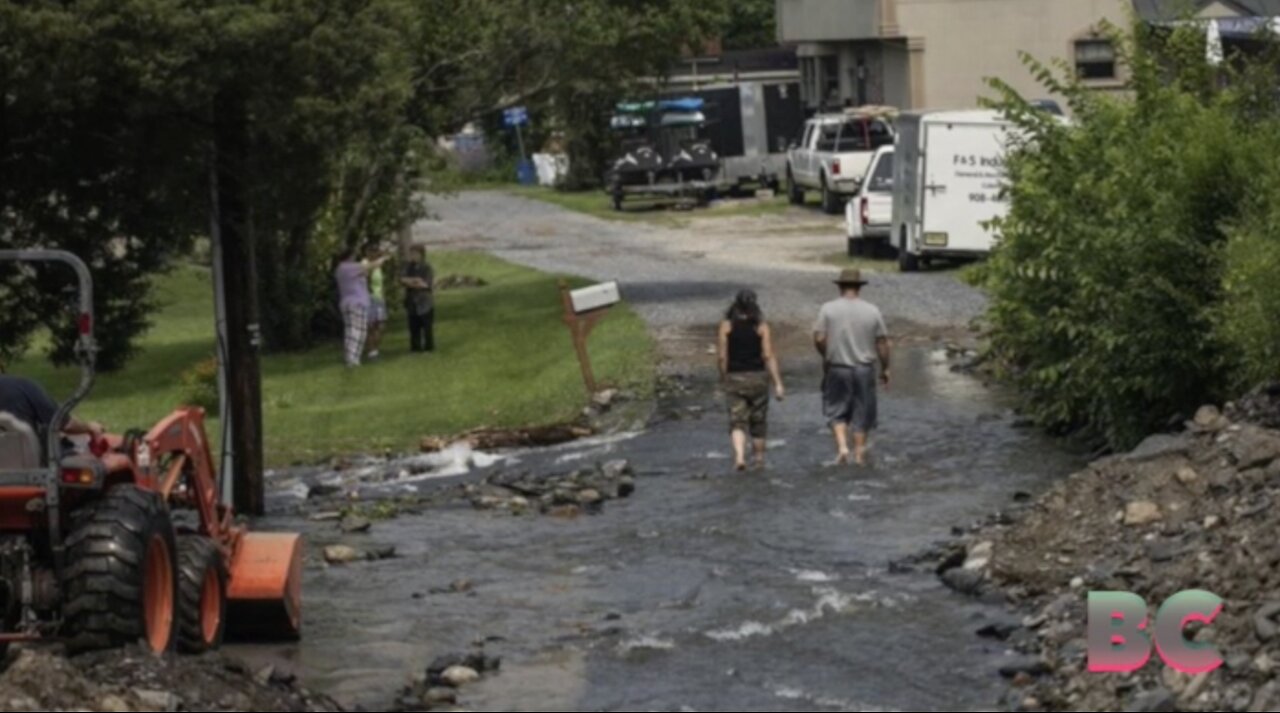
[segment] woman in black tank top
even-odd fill
[[[777,400],[785,399],[785,391],[772,341],[771,330],[765,321],[755,292],[745,290],[736,297],[719,329],[719,363],[728,405],[735,458],[735,468],[740,471],[747,470],[747,441],[752,442],[757,467],[764,467],[768,430],[767,420],[770,400],[770,381]]]

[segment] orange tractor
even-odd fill
[[[300,535],[252,533],[238,522],[220,487],[204,426],[204,411],[197,408],[180,408],[146,433],[96,438],[78,451],[58,431],[92,387],[95,375],[92,284],[88,268],[75,256],[61,251],[0,251],[0,261],[65,263],[79,278],[77,353],[83,376],[73,396],[60,406],[44,444],[26,424],[0,414],[0,628],[0,646],[52,637],[63,639],[72,653],[143,643],[152,651],[200,653],[219,647],[228,628],[254,636],[298,638],[301,624],[302,545]]]

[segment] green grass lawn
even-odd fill
[[[431,255],[438,275],[463,274],[484,278],[489,287],[444,292],[438,297],[437,352],[429,355],[409,354],[407,328],[401,315],[393,314],[382,360],[349,372],[343,365],[339,341],[304,353],[267,356],[263,362],[267,460],[272,465],[314,461],[337,454],[414,449],[424,434],[452,434],[480,426],[508,427],[547,424],[574,418],[587,399],[568,333],[562,323],[556,277],[501,261],[481,253],[438,252]],[[213,313],[209,272],[185,266],[158,280],[157,293],[163,307],[141,345],[143,350],[122,373],[102,375],[80,414],[106,423],[114,430],[149,426],[183,401],[182,372],[212,354]],[[603,321],[590,340],[593,360],[599,380],[647,394],[652,389],[655,358],[654,346],[641,319],[624,307]],[[40,379],[63,397],[69,394],[76,374],[30,358],[10,371]]]

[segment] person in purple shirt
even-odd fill
[[[370,271],[379,267],[386,261],[385,257],[366,263],[357,260],[357,249],[351,248],[344,251],[335,272],[345,329],[344,343],[346,364],[350,368],[358,367],[361,362],[368,333],[369,315],[372,305],[368,284]]]

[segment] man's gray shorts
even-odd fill
[[[824,384],[824,413],[831,426],[840,423],[848,424],[855,433],[869,433],[878,426],[877,371],[875,365],[865,365],[853,367],[832,364],[829,368]]]

